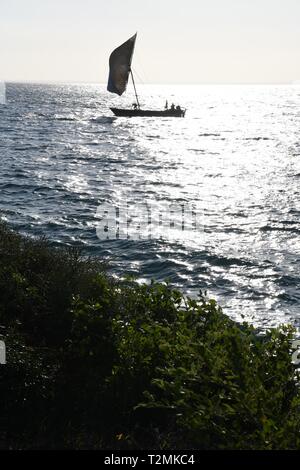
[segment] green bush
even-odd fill
[[[238,325],[225,316],[215,302],[200,295],[197,301],[188,298],[165,284],[140,285],[131,280],[117,282],[108,276],[101,262],[83,257],[76,249],[59,249],[51,247],[46,240],[31,240],[13,233],[4,225],[0,225],[0,331],[7,347],[7,364],[0,366],[0,448],[96,448],[243,449],[300,449],[299,378],[291,361],[290,342],[294,333],[290,327],[280,327],[260,336],[248,324]]]

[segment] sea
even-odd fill
[[[0,217],[14,229],[31,237],[46,236],[53,245],[73,245],[81,247],[83,254],[97,256],[107,262],[109,272],[120,279],[130,275],[139,282],[165,281],[195,299],[202,292],[216,299],[230,317],[239,321],[243,319],[263,329],[286,323],[300,327],[300,86],[289,85],[142,85],[137,88],[143,108],[162,109],[167,101],[187,109],[185,118],[116,118],[110,110],[111,106],[130,107],[135,100],[131,88],[121,97],[109,94],[103,84],[70,84],[6,83],[6,103],[0,104]]]

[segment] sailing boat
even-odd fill
[[[136,97],[136,101],[131,109],[125,109],[112,107],[111,110],[116,116],[131,117],[184,117],[186,110],[178,106],[173,105],[169,109],[167,103],[164,110],[153,110],[141,109],[136,89],[135,82],[131,66],[137,35],[137,33],[120,46],[114,50],[110,56],[109,63],[109,69],[110,67],[107,89],[109,92],[114,93],[120,96],[125,92],[130,74],[132,81]]]

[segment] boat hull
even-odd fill
[[[117,116],[124,117],[184,117],[185,115],[186,110],[181,110],[183,109],[178,110],[174,109],[174,110],[169,109],[160,111],[156,110],[129,109],[111,108],[110,108],[113,113]]]

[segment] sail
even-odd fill
[[[125,92],[128,81],[131,65],[135,44],[137,34],[136,34],[112,52],[109,61],[109,65],[110,69],[107,90],[112,93],[115,93],[121,96]]]

